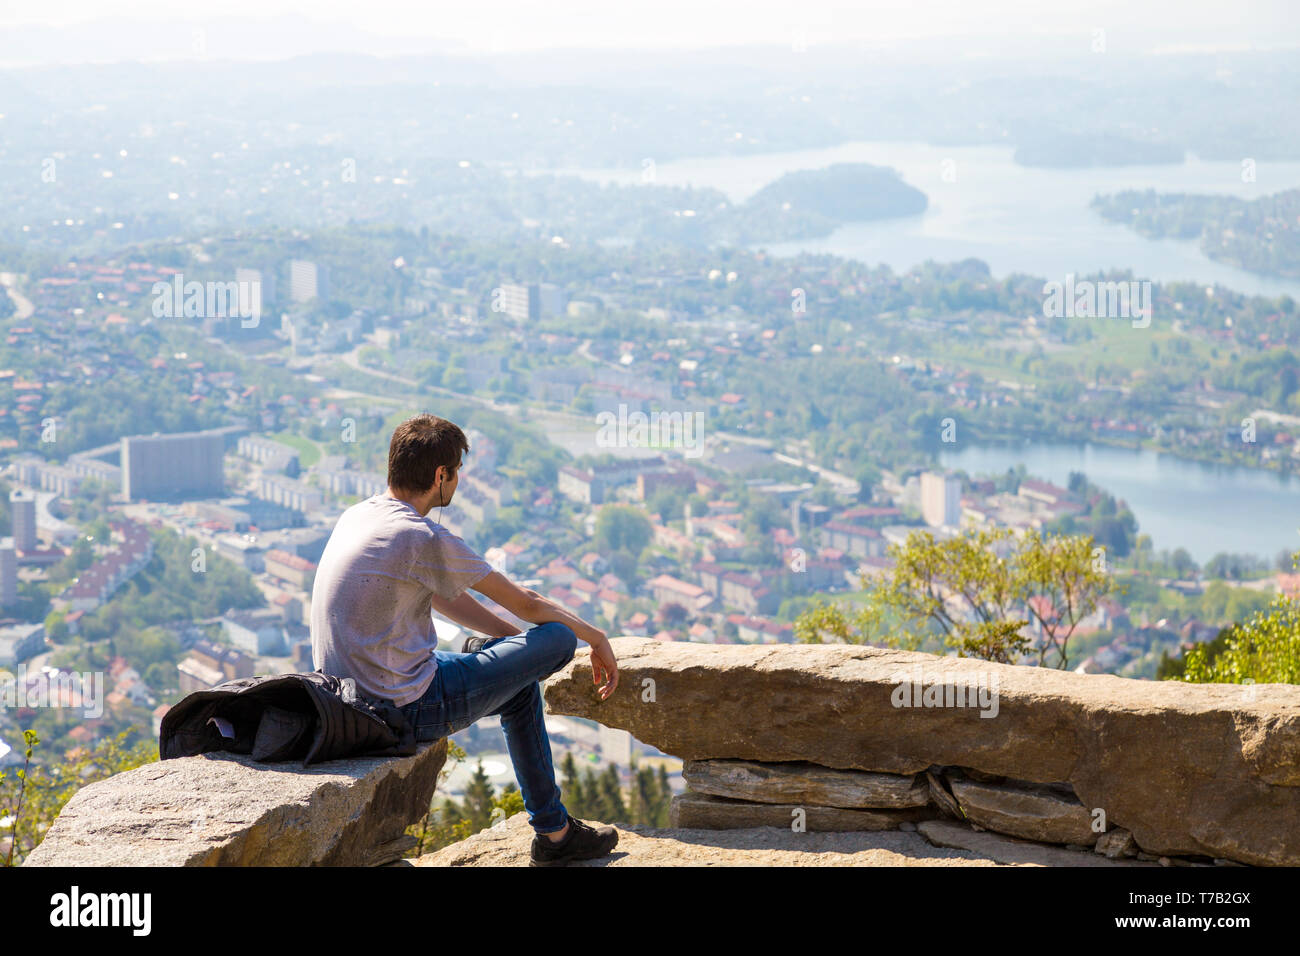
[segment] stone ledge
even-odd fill
[[[680,867],[739,866],[854,866],[872,867],[923,866],[955,867],[1024,866],[1127,866],[1144,865],[1131,860],[1111,861],[1091,852],[1070,851],[1020,842],[963,828],[971,837],[986,838],[970,847],[932,845],[921,833],[896,830],[865,832],[792,832],[789,828],[763,827],[744,829],[657,828],[618,823],[619,844],[607,858],[571,864],[589,867],[620,866]],[[532,832],[524,813],[518,813],[500,823],[451,846],[414,860],[415,867],[491,866],[528,866]],[[933,826],[935,820],[917,826]]]
[[[686,761],[741,760],[773,763],[804,761],[831,769],[914,775],[936,767],[962,767],[970,776],[1069,785],[1090,817],[1103,810],[1105,828],[1124,827],[1147,854],[1227,859],[1255,865],[1300,865],[1300,687],[1285,684],[1213,685],[1144,681],[853,645],[713,645],[623,637],[612,639],[620,670],[620,689],[606,701],[593,690],[589,650],[583,647],[568,666],[545,681],[545,700],[550,713],[593,719]],[[929,692],[988,686],[997,681],[996,707],[927,704]],[[905,707],[895,701],[900,687],[913,691]]]
[[[804,828],[812,832],[838,832],[895,830],[903,823],[914,823],[936,816],[933,811],[925,807],[894,809],[850,809],[835,807],[764,802],[758,803],[687,791],[673,797],[670,804],[670,822],[673,827],[714,830],[747,829],[765,826],[790,829],[797,810],[802,815]]]
[[[376,866],[398,859],[411,843],[403,831],[426,814],[447,752],[446,739],[421,744],[411,757],[351,758],[302,767],[300,763],[259,763],[244,755],[222,752],[154,762],[82,788],[68,802],[40,845],[28,856],[25,866]]]
[[[692,792],[755,802],[857,809],[889,809],[925,806],[929,799],[929,789],[922,777],[856,771],[835,770],[804,762],[771,763],[767,762],[706,760],[684,762],[682,776]]]
[[[1155,866],[1159,864],[1126,859],[1114,859],[1083,849],[1073,850],[1015,839],[995,833],[976,831],[967,825],[948,821],[931,820],[916,824],[919,833],[934,846],[962,850],[1008,865],[1031,865],[1076,867]]]

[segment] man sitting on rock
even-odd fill
[[[531,852],[531,865],[547,866],[606,856],[617,844],[617,832],[610,825],[594,828],[568,815],[556,783],[539,682],[572,661],[578,638],[590,644],[593,679],[603,700],[617,688],[617,664],[607,635],[533,590],[522,588],[497,571],[461,539],[426,515],[452,502],[468,442],[461,428],[449,421],[425,413],[401,423],[393,434],[388,452],[388,490],[351,506],[339,518],[319,563],[312,594],[311,632],[314,666],[325,673],[354,680],[361,694],[394,702],[414,725],[418,741],[453,735],[486,715],[499,715],[534,837]],[[469,640],[463,653],[439,651],[430,609],[484,636]],[[486,608],[467,592],[470,587],[532,626],[525,634]]]

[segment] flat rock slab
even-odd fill
[[[965,850],[979,856],[1007,865],[1070,866],[1096,867],[1115,866],[1157,866],[1160,864],[1124,859],[1109,859],[1092,851],[1072,850],[1013,839],[995,833],[975,831],[967,825],[950,821],[932,820],[917,824],[918,832],[928,841],[937,847]]]
[[[592,684],[589,649],[581,649],[570,664],[544,683],[549,712],[592,719],[685,760],[806,761],[828,767],[912,775],[937,765],[1044,783],[1070,783],[1085,809],[1104,809],[1108,825],[1127,828],[1145,852],[1162,855],[1215,857],[1262,865],[1300,865],[1300,687],[1280,684],[1234,685],[1137,680],[853,645],[712,645],[619,636],[612,643],[620,668],[620,688],[601,702]]]
[[[953,795],[969,821],[990,830],[1015,837],[1049,843],[1094,846],[1100,834],[1092,829],[1093,817],[1075,798],[1051,791],[956,779],[949,781]]]
[[[885,866],[996,866],[997,861],[968,851],[934,847],[917,833],[897,831],[839,833],[793,833],[787,828],[767,827],[737,830],[658,828],[618,823],[619,843],[611,855],[602,859],[576,862],[572,866]],[[533,833],[524,813],[517,813],[497,825],[441,850],[415,859],[414,866],[528,866]]]
[[[24,866],[260,866],[379,865],[400,857],[408,845],[403,831],[426,814],[446,755],[446,739],[420,745],[418,753],[409,757],[358,758],[326,762],[303,768],[300,763],[259,763],[246,756],[223,752],[154,762],[82,788],[70,799],[40,845],[29,856]]]
[[[828,768],[806,762],[775,763],[737,760],[686,761],[681,772],[691,791],[698,793],[757,802],[845,808],[901,808],[926,806],[929,796],[926,781],[921,777]]]
[[[874,810],[787,804],[755,803],[710,795],[687,792],[673,797],[670,804],[670,822],[673,827],[708,829],[745,829],[764,826],[791,828],[798,812],[805,830],[816,832],[874,831],[897,829],[901,823],[918,821],[935,817],[935,812],[927,808],[913,808]]]

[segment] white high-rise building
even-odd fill
[[[143,436],[124,436],[121,441],[122,493],[129,500],[149,499],[154,500],[197,499],[220,496],[224,489],[224,434],[218,430]]]
[[[319,267],[313,262],[302,260],[291,260],[289,264],[289,298],[296,303],[306,302],[318,298],[328,298],[327,270],[323,267]]]
[[[541,314],[546,315],[560,316],[566,314],[568,302],[567,294],[563,288],[553,283],[540,283],[539,288],[539,303]]]
[[[540,287],[535,283],[508,283],[503,285],[494,293],[493,310],[502,312],[511,318],[521,322],[536,321],[541,317],[542,309]]]
[[[13,538],[7,537],[0,540],[0,606],[10,607],[17,603],[17,556],[15,550]]]
[[[36,510],[35,495],[22,489],[15,489],[9,496],[13,533],[13,545],[19,552],[32,552],[38,549]]]
[[[625,730],[598,725],[598,744],[603,758],[607,761],[625,766],[630,765],[632,750],[631,743],[632,739],[630,733]]]
[[[955,476],[932,472],[924,472],[921,476],[921,509],[923,518],[927,524],[933,527],[951,526],[955,527],[960,524],[961,508],[960,502],[961,490],[961,480]]]
[[[271,299],[265,278],[259,269],[236,268],[236,281],[240,298],[239,307],[240,318],[254,318],[260,321],[264,303]]]

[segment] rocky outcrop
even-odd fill
[[[618,637],[613,641],[620,668],[620,689],[606,702],[596,696],[586,649],[544,687],[549,711],[596,720],[687,761],[803,762],[829,769],[928,777],[932,805],[950,797],[969,823],[1078,841],[1077,810],[967,787],[967,801],[984,822],[972,821],[954,781],[964,780],[1014,789],[1026,784],[1051,784],[1067,805],[1069,792],[1101,833],[1122,826],[1146,855],[1217,858],[1262,865],[1300,865],[1300,688],[1290,685],[1207,685],[1141,681],[857,646],[833,645],[710,645]]]
[[[618,823],[619,843],[610,857],[571,864],[590,867],[621,866],[664,867],[731,866],[900,866],[953,867],[1010,865],[1017,866],[1154,866],[1131,860],[1110,861],[1091,852],[1071,851],[1008,839],[991,833],[976,833],[955,823],[939,835],[953,844],[951,848],[938,846],[919,833],[897,830],[866,832],[792,832],[788,826],[722,830],[677,828],[658,828]],[[414,859],[413,866],[528,866],[531,832],[524,813],[517,813],[497,825],[443,849]],[[958,841],[968,841],[975,849],[960,847]]]
[[[1020,865],[1105,867],[1117,865],[1140,866],[1158,866],[1158,863],[1111,859],[1075,849],[1067,849],[1009,838],[952,822],[935,820],[918,824],[918,831],[933,846],[961,850],[1006,865]]]
[[[29,856],[24,866],[294,866],[381,865],[398,859],[416,842],[403,832],[427,813],[447,751],[447,741],[421,744],[415,756],[335,760],[303,768],[300,763],[261,763],[241,755],[223,752],[154,762],[82,788],[67,804],[39,846]]]
[[[624,826],[616,854],[589,865],[1119,865],[1300,864],[1300,689],[1290,685],[1202,685],[1137,681],[854,646],[680,644],[619,637],[620,689],[607,702],[596,696],[586,650],[544,686],[548,709],[623,729],[683,760],[688,792],[673,797],[670,829]],[[153,763],[81,789],[67,805],[26,865],[378,865],[397,862],[412,842],[403,832],[427,811],[447,750],[443,739],[406,758],[364,758],[313,765],[260,763],[228,752]],[[415,863],[419,865],[526,864],[531,835],[523,813]]]
[[[913,777],[857,771],[834,770],[809,763],[765,763],[754,761],[685,761],[682,773],[691,790],[697,793],[763,803],[780,803],[845,808],[901,808],[925,806],[928,802],[928,789],[924,781]]]
[[[1123,828],[1117,827],[1099,836],[1093,849],[1109,858],[1136,857],[1139,851],[1131,833]]]
[[[953,797],[968,821],[984,828],[1013,836],[1042,842],[1086,846],[1095,845],[1100,834],[1093,827],[1093,818],[1068,788],[1055,788],[1021,784],[1017,785],[991,784],[956,778],[950,783]]]
[[[854,809],[806,804],[802,805],[736,800],[688,791],[674,796],[670,804],[670,822],[673,827],[708,829],[745,829],[763,826],[770,826],[819,832],[867,831],[897,829],[903,822],[915,822],[933,817],[934,813],[924,808],[898,809]]]

